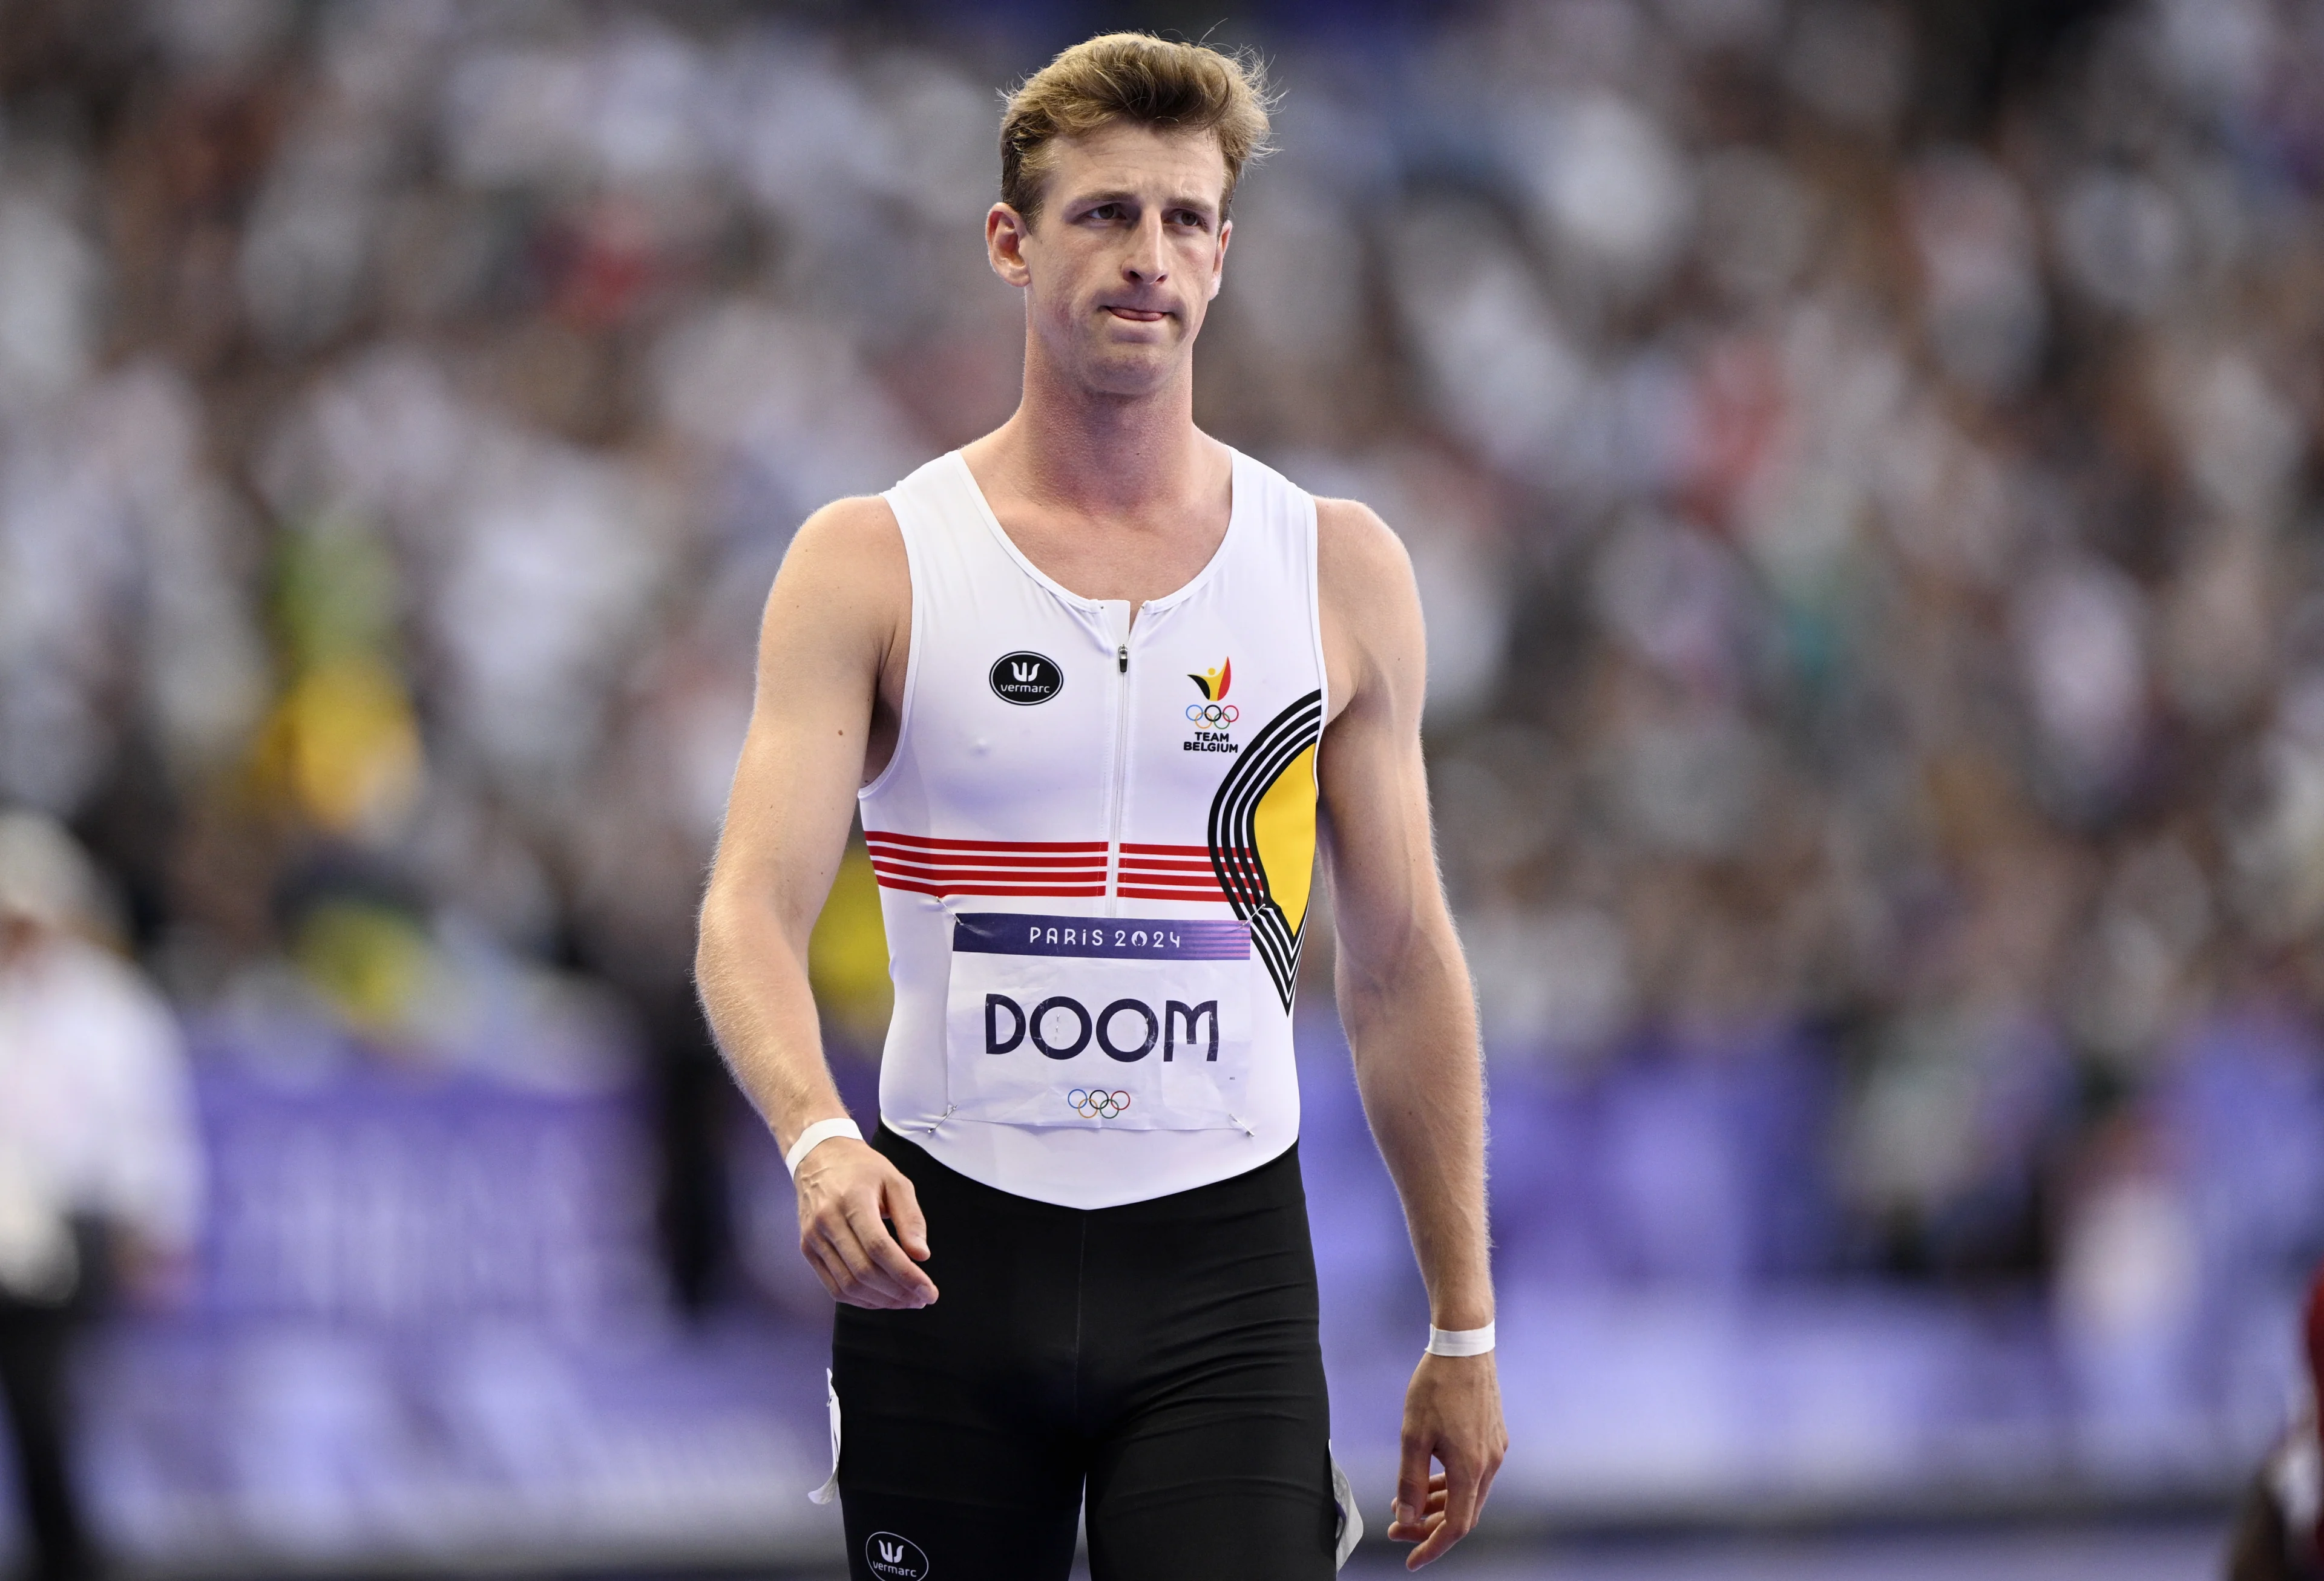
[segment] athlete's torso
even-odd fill
[[[861,799],[880,884],[897,997],[881,1076],[881,1117],[951,1167],[995,1188],[1069,1207],[1097,1208],[1185,1190],[1253,1169],[1287,1148],[1298,1131],[1290,1005],[1314,857],[1315,749],[1325,711],[1312,499],[1267,467],[1235,455],[1229,528],[1211,562],[1181,589],[1141,606],[1078,597],[1044,574],[1009,540],[957,452],[928,464],[886,494],[904,538],[912,584],[911,644],[893,754]]]

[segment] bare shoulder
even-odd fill
[[[900,529],[890,503],[875,495],[834,501],[810,515],[795,534],[775,582],[772,601],[779,604],[788,597],[806,597],[820,602],[836,599],[852,607],[876,608],[900,595],[908,598],[908,565]]]
[[[838,500],[813,512],[797,531],[769,594],[762,646],[835,645],[844,651],[885,652],[908,627],[910,605],[909,570],[901,532],[891,507],[881,498],[871,496]]]
[[[1378,512],[1360,501],[1316,498],[1318,571],[1327,588],[1357,594],[1368,591],[1388,593],[1412,581],[1411,563],[1400,538]]]
[[[785,557],[786,568],[797,561],[816,570],[829,565],[842,569],[852,566],[874,574],[883,569],[905,570],[906,557],[900,528],[890,502],[877,495],[835,500],[812,513],[799,528]]]
[[[1420,685],[1425,666],[1425,638],[1412,562],[1399,537],[1374,510],[1358,501],[1317,499],[1317,576],[1326,662],[1331,672],[1335,715],[1351,708],[1368,713],[1374,704],[1395,708]]]

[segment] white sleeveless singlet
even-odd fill
[[[925,465],[885,494],[903,532],[912,589],[912,632],[898,740],[890,764],[860,795],[863,825],[878,879],[896,995],[879,1084],[881,1118],[951,1168],[1000,1190],[1065,1207],[1097,1208],[1150,1199],[1243,1173],[1289,1148],[1299,1126],[1290,1011],[1315,858],[1316,755],[1325,708],[1313,499],[1271,469],[1234,453],[1230,523],[1218,550],[1189,584],[1141,607],[1076,596],[1044,574],[1009,540],[957,451]]]

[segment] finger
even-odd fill
[[[1387,1535],[1390,1540],[1416,1543],[1425,1540],[1434,1529],[1434,1521],[1441,1518],[1442,1496],[1441,1475],[1431,1480],[1429,1491],[1418,1506],[1407,1506],[1401,1489],[1395,1504]]]
[[[902,1299],[903,1292],[884,1274],[859,1240],[852,1227],[845,1223],[827,1224],[817,1222],[825,1244],[844,1265],[843,1285],[848,1291],[868,1297],[878,1296],[891,1301]]]
[[[1447,1525],[1453,1529],[1452,1540],[1456,1541],[1474,1529],[1480,1503],[1482,1465],[1470,1462],[1464,1458],[1448,1466],[1448,1482],[1444,1509]]]
[[[1450,1468],[1445,1510],[1442,1519],[1433,1524],[1432,1532],[1408,1558],[1408,1568],[1417,1568],[1443,1556],[1474,1527],[1475,1471],[1455,1464]]]
[[[1426,1496],[1420,1506],[1407,1511],[1408,1519],[1393,1518],[1388,1535],[1391,1540],[1420,1542],[1434,1530],[1436,1524],[1442,1520],[1446,1500],[1445,1475],[1440,1472],[1430,1476]]]
[[[1388,1534],[1393,1538],[1400,1531],[1406,1534],[1400,1540],[1418,1541],[1433,1531],[1435,1523],[1442,1519],[1442,1497],[1432,1495],[1425,1509],[1413,1512],[1413,1519],[1392,1522]]]
[[[813,1225],[802,1241],[802,1252],[832,1298],[843,1303],[870,1310],[889,1310],[918,1303],[906,1301],[899,1293],[860,1282],[838,1249],[838,1242],[819,1225]]]
[[[1402,1439],[1398,1480],[1392,1513],[1392,1525],[1416,1525],[1425,1509],[1429,1481],[1431,1443],[1407,1432]]]
[[[888,1216],[893,1222],[897,1238],[908,1255],[917,1261],[926,1261],[930,1255],[927,1236],[927,1221],[917,1200],[916,1189],[910,1180],[898,1172],[890,1177],[885,1188]]]
[[[869,1310],[888,1310],[917,1308],[918,1304],[877,1284],[847,1277],[841,1280],[835,1298],[842,1303]]]
[[[935,1299],[935,1283],[909,1259],[878,1215],[875,1203],[861,1207],[850,1202],[846,1210],[849,1226],[883,1275],[910,1304],[920,1305]]]
[[[1436,1560],[1450,1548],[1452,1540],[1447,1538],[1447,1526],[1440,1520],[1433,1524],[1429,1534],[1406,1558],[1407,1571],[1416,1571]]]
[[[913,1262],[880,1214],[880,1201],[876,1195],[869,1204],[860,1206],[851,1201],[846,1209],[850,1226],[855,1229],[862,1243],[881,1269],[916,1305],[935,1300],[936,1288],[932,1280]]]
[[[1402,1525],[1402,1529],[1411,1534],[1401,1540],[1419,1541],[1434,1530],[1435,1523],[1443,1519],[1447,1495],[1443,1475],[1439,1474],[1431,1479],[1430,1488],[1423,1509],[1415,1512],[1417,1518]],[[1398,1528],[1391,1526],[1390,1536],[1394,1538]]]
[[[1418,1529],[1420,1541],[1406,1558],[1406,1564],[1408,1571],[1419,1569],[1441,1556],[1443,1547],[1440,1538],[1443,1526],[1442,1514],[1431,1518]]]
[[[825,1290],[835,1300],[841,1294],[838,1282],[825,1263],[817,1242],[811,1237],[804,1239],[801,1244],[802,1255]]]
[[[811,1260],[834,1299],[844,1303],[859,1306],[885,1306],[886,1301],[871,1300],[869,1291],[861,1283],[830,1238],[818,1231],[809,1244]]]

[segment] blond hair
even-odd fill
[[[1227,169],[1221,214],[1224,217],[1244,163],[1267,152],[1271,97],[1262,64],[1254,54],[1222,52],[1206,45],[1169,41],[1148,33],[1103,33],[1065,50],[1010,94],[1001,127],[1001,199],[1032,224],[1038,213],[1048,169],[1045,154],[1056,139],[1087,133],[1118,122],[1170,131],[1216,133]]]

